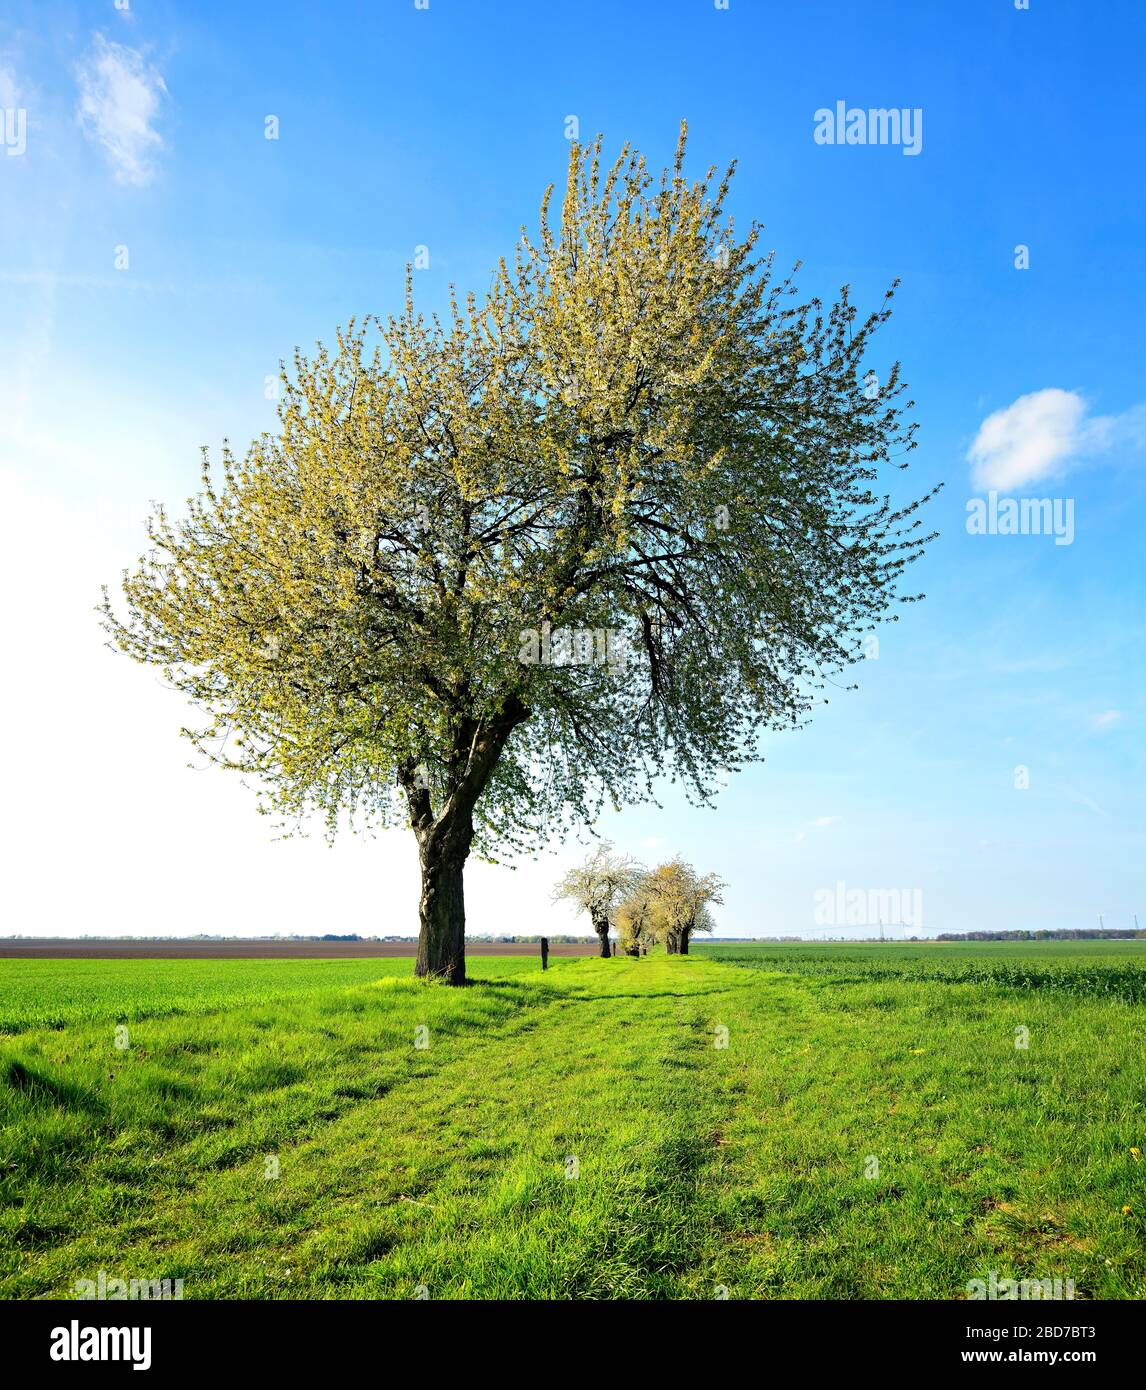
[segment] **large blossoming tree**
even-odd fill
[[[756,252],[757,229],[738,239],[724,206],[730,178],[685,179],[683,131],[674,166],[655,179],[635,152],[603,168],[599,143],[573,148],[557,225],[545,194],[538,232],[501,263],[485,298],[454,299],[445,323],[416,312],[409,287],[400,317],[356,323],[284,373],[278,429],[212,467],[205,455],[202,491],[177,518],[160,507],[149,524],[151,550],[124,580],[125,612],[105,603],[105,623],[122,650],[161,669],[204,715],[188,737],[221,765],[255,775],[265,808],[300,822],[320,813],[330,828],[405,820],[417,838],[422,877],[417,974],[465,981],[463,869],[471,849],[492,858],[592,820],[601,807],[652,797],[656,778],[670,774],[703,801],[724,773],[757,756],[762,729],[802,722],[824,677],[855,660],[864,634],[896,604],[902,571],[925,543],[913,500],[897,506],[883,490],[885,469],[902,468],[913,441],[896,366],[872,386],[870,346],[890,306],[858,319],[845,291],[832,307],[794,301],[795,287]]]

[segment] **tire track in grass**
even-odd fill
[[[637,1164],[620,1172],[611,1195],[608,1218],[572,1273],[568,1296],[582,1298],[671,1298],[716,1296],[716,1286],[711,1276],[717,1253],[708,1189],[713,1169],[723,1166],[724,1127],[735,1106],[738,1082],[721,1062],[728,997],[746,986],[734,972],[712,970],[713,963],[679,959],[665,964],[677,973],[678,990],[653,991],[653,997],[680,1000],[665,1007],[666,1029],[654,1038],[656,1057],[642,1059],[659,1080],[654,1089],[658,1123]]]
[[[398,1181],[371,1199],[361,1183],[343,1194],[338,1228],[316,1233],[299,1254],[310,1284],[292,1295],[406,1297],[422,1286],[434,1297],[543,1298],[674,1297],[682,1293],[700,1263],[707,1234],[697,1200],[700,1176],[713,1151],[712,1119],[721,1112],[704,1063],[705,1013],[689,997],[711,993],[712,967],[650,963],[579,967],[542,1019],[535,1016],[482,1048],[444,1064],[415,1115],[399,1120],[388,1102],[355,1114],[320,1138],[306,1160],[319,1168],[370,1149],[382,1135]],[[444,1153],[437,1137],[453,1128],[452,1146]]]

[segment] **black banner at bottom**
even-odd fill
[[[430,1303],[124,1301],[0,1303],[5,1364],[40,1374],[184,1376],[222,1371],[246,1374],[326,1372],[344,1355],[383,1350],[388,1334],[413,1339],[394,1343],[415,1354],[429,1354],[437,1370],[455,1355],[468,1374],[477,1368],[474,1349],[485,1346],[484,1365],[512,1364],[528,1341],[560,1337],[562,1367],[600,1355],[602,1332],[615,1352],[618,1327],[632,1338],[664,1327],[665,1339],[631,1344],[643,1356],[679,1349],[681,1333],[691,1340],[716,1336],[711,1352],[736,1356],[736,1348],[811,1372],[888,1373],[938,1370],[975,1373],[989,1367],[1039,1366],[1057,1373],[1096,1368],[1109,1377],[1140,1362],[1142,1311],[1138,1303],[979,1301],[952,1303],[860,1302],[720,1302],[629,1305],[621,1322],[573,1304],[451,1303],[446,1320]],[[491,1359],[498,1335],[507,1339]]]

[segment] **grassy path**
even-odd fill
[[[1081,1296],[1140,1297],[1145,1294],[1141,1166],[1144,1084],[1138,1008],[1114,1000],[1015,995],[989,986],[808,977],[693,958],[560,962],[545,975],[526,960],[483,960],[480,981],[465,991],[423,987],[406,978],[407,962],[363,961],[322,987],[285,988],[273,962],[260,962],[261,980],[243,973],[228,1004],[223,962],[189,993],[186,973],[154,984],[122,1053],[111,1042],[123,998],[41,1011],[55,1022],[4,1038],[0,1106],[0,1294],[65,1297],[76,1277],[183,1278],[187,1297],[679,1297],[961,1297],[968,1277],[1073,1277]],[[1030,1029],[1031,1047],[1014,1048],[1016,1026]]]

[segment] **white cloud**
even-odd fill
[[[1113,727],[1122,720],[1122,711],[1110,709],[1090,716],[1091,727],[1099,731],[1104,731]]]
[[[107,40],[97,33],[91,51],[77,70],[80,98],[77,118],[87,134],[103,146],[113,166],[117,181],[139,185],[148,182],[154,173],[154,157],[163,146],[162,138],[153,127],[166,87],[161,74],[136,50]]]
[[[1010,406],[992,413],[983,421],[966,457],[973,467],[973,484],[978,489],[1013,490],[1063,471],[1072,459],[1122,446],[1140,449],[1146,446],[1146,405],[1139,405],[1121,414],[1087,418],[1087,405],[1078,393],[1052,387],[1019,397]]]
[[[1076,393],[1052,388],[1019,397],[1010,407],[992,413],[982,424],[968,454],[973,467],[973,481],[977,488],[1007,490],[1033,482],[1055,471],[1076,449],[1080,426],[1085,414],[1085,403]]]

